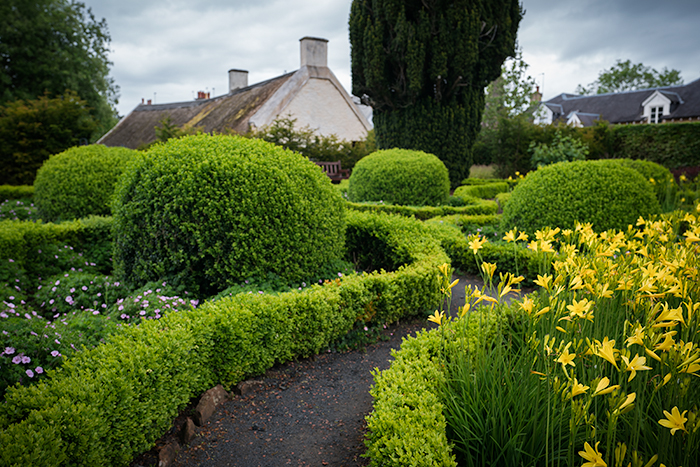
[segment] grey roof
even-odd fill
[[[155,127],[159,125],[160,121],[169,116],[175,126],[181,127],[186,125],[207,133],[233,131],[245,134],[249,129],[248,123],[251,116],[295,73],[288,73],[278,77],[236,90],[228,94],[209,99],[200,99],[186,102],[151,105],[139,105],[109,132],[101,138],[98,142],[107,146],[119,146],[135,149],[142,145],[156,141]]]
[[[694,117],[700,117],[700,78],[686,85],[662,87],[640,90],[584,96],[563,93],[543,103],[553,111],[561,115],[569,115],[573,112],[598,115],[611,123],[630,123],[644,121],[642,103],[653,94],[658,91],[671,100],[671,113],[662,117],[666,119],[672,119]],[[562,111],[555,110],[555,106],[560,106]]]

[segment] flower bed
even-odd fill
[[[349,250],[363,263],[390,270],[352,277],[300,291],[271,295],[242,294],[202,304],[198,309],[167,314],[158,320],[143,321],[139,327],[126,327],[94,349],[81,352],[66,361],[59,371],[50,371],[46,381],[34,386],[10,388],[0,409],[0,465],[126,465],[134,455],[148,449],[167,430],[173,417],[193,397],[218,382],[230,386],[248,376],[261,373],[275,363],[314,354],[351,329],[356,320],[370,317],[379,322],[391,322],[407,315],[431,311],[439,300],[437,266],[449,259],[420,222],[396,216],[349,213],[347,235]]]

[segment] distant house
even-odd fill
[[[300,38],[301,61],[299,70],[248,86],[248,71],[233,69],[229,71],[229,94],[210,98],[208,93],[199,92],[197,100],[185,102],[153,105],[148,102],[139,105],[97,142],[109,146],[120,146],[134,149],[142,145],[156,141],[155,127],[167,116],[178,127],[187,126],[206,132],[219,132],[232,131],[243,133],[268,126],[277,118],[290,116],[296,119],[296,127],[308,126],[322,135],[328,136],[332,134],[343,140],[356,141],[364,139],[371,128],[371,108],[365,108],[350,96],[327,65],[327,40],[309,37]]]
[[[663,123],[700,121],[700,78],[686,85],[662,87],[642,90],[583,96],[563,93],[541,104],[542,109],[535,123],[548,124],[559,121],[579,127],[592,126],[596,120],[602,119],[614,124]]]

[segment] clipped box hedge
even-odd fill
[[[170,314],[159,320],[146,321],[137,327],[128,327],[110,338],[106,344],[81,352],[36,386],[10,388],[0,409],[0,465],[61,466],[127,465],[134,455],[149,449],[168,428],[179,410],[192,398],[218,382],[230,387],[247,376],[259,374],[276,363],[314,354],[350,330],[358,317],[373,309],[377,322],[390,322],[407,315],[432,311],[440,300],[438,266],[449,261],[428,228],[416,220],[395,216],[349,212],[347,218],[348,255],[364,263],[395,270],[345,277],[339,285],[315,286],[303,292],[293,292],[277,295],[239,295],[204,304],[196,310]]]
[[[482,215],[495,214],[498,210],[498,206],[495,201],[487,200],[483,200],[471,197],[464,197],[465,206],[424,206],[420,207],[412,206],[390,205],[367,203],[361,203],[347,202],[346,206],[353,210],[364,212],[380,212],[412,217],[420,220],[424,220],[440,216],[453,215]]]
[[[110,269],[112,217],[91,216],[86,218],[57,224],[26,221],[8,221],[0,222],[0,261],[4,263],[11,260],[15,270],[20,270],[31,280],[60,272],[54,269],[54,258],[46,255],[46,250],[51,247],[60,248],[66,245],[84,253],[86,257],[95,262],[98,268],[106,270]],[[0,268],[0,282],[14,280],[14,277],[2,277],[3,268]]]
[[[510,191],[510,186],[507,182],[503,181],[501,182],[496,182],[487,184],[471,185],[463,185],[455,189],[454,196],[463,198],[468,197],[472,197],[484,199],[493,199],[500,193],[505,193]]]
[[[31,185],[0,185],[0,202],[5,201],[3,200],[32,198],[34,194],[34,187]]]

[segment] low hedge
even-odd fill
[[[614,138],[612,157],[619,158],[642,159],[658,163],[670,169],[700,165],[700,123],[694,122],[657,125],[615,125],[611,127]]]
[[[0,222],[0,283],[14,281],[18,274],[30,281],[23,287],[34,286],[39,277],[44,277],[61,272],[60,258],[56,257],[57,250],[68,246],[83,253],[94,262],[99,271],[107,271],[111,269],[111,239],[112,217],[91,216],[83,219],[57,224],[26,221],[8,221]]]
[[[31,185],[0,185],[0,202],[5,200],[16,199],[23,199],[32,198],[34,194],[34,187]]]
[[[49,372],[47,379],[36,386],[9,388],[5,404],[0,405],[0,466],[24,465],[57,466],[127,465],[135,454],[147,450],[169,427],[173,418],[190,399],[216,383],[230,386],[250,375],[259,374],[275,363],[314,354],[351,329],[356,319],[372,311],[375,321],[394,321],[406,315],[431,312],[439,301],[438,265],[450,261],[426,227],[417,221],[396,216],[350,212],[348,216],[347,243],[351,248],[368,246],[369,250],[348,251],[349,256],[380,267],[379,259],[386,259],[396,270],[347,277],[338,285],[315,286],[303,292],[293,292],[276,295],[239,295],[204,304],[196,310],[169,314],[159,320],[147,321],[136,327],[127,327],[94,350],[85,350],[67,361],[60,370]]]
[[[505,193],[510,191],[510,185],[504,181],[502,182],[497,182],[488,184],[472,185],[464,185],[455,189],[454,196],[463,198],[468,197],[472,197],[484,199],[493,199],[500,193]]]
[[[495,214],[498,210],[498,206],[496,202],[489,200],[483,200],[471,197],[466,197],[465,202],[469,204],[462,206],[407,206],[384,204],[347,202],[346,206],[352,210],[364,212],[380,212],[412,217],[421,220],[425,220],[439,216],[454,215],[482,215]]]
[[[367,417],[368,433],[366,438],[367,456],[371,458],[372,464],[390,467],[419,466],[430,466],[441,467],[457,465],[452,444],[447,437],[447,426],[441,392],[446,380],[444,365],[439,354],[444,347],[443,336],[465,335],[465,347],[472,348],[479,343],[478,336],[493,335],[508,316],[506,311],[501,311],[498,307],[494,310],[482,308],[472,313],[472,318],[444,324],[445,329],[435,329],[418,333],[416,337],[404,339],[400,350],[391,354],[394,358],[388,370],[373,373],[375,382],[370,392],[374,400],[372,413]]]

